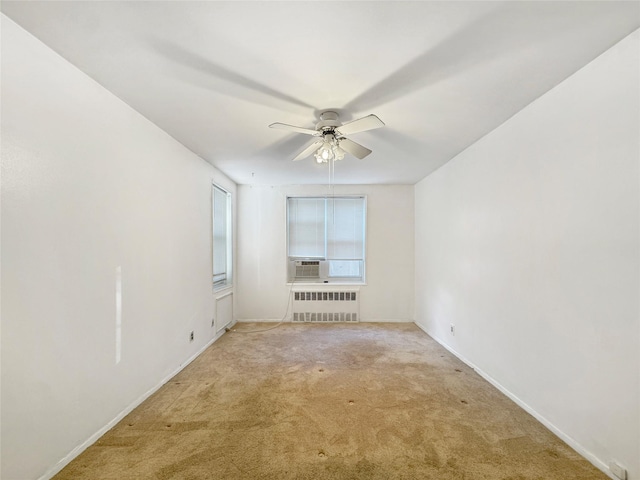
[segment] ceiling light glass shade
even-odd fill
[[[321,151],[321,155],[324,161],[325,160],[331,160],[333,157],[333,153],[332,148],[330,145],[326,144],[322,147]]]
[[[323,144],[319,148],[314,155],[316,159],[317,163],[327,163],[332,160],[340,160],[344,159],[345,151],[340,147],[338,142],[333,134],[325,134]]]
[[[320,148],[314,155],[316,159],[317,163],[326,163],[333,158],[333,154],[330,149],[324,149]]]
[[[316,159],[319,163],[325,163],[329,161],[334,159],[334,149],[333,151],[334,146],[331,142],[329,138],[327,138],[317,151],[315,155]]]

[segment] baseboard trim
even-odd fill
[[[358,323],[415,323],[413,320],[409,319],[360,319]],[[291,319],[289,315],[284,321],[281,319],[241,319],[237,320],[237,323],[276,323],[280,322],[287,323],[291,323]],[[351,322],[296,322],[296,324],[309,323],[353,323]]]
[[[287,323],[291,321],[289,316],[283,320],[284,319],[240,319],[236,320],[236,323],[277,323],[282,322]]]
[[[360,319],[360,323],[414,323],[413,320],[407,319],[368,319],[364,318],[366,319]]]
[[[57,474],[78,456],[136,408],[192,362],[225,333],[225,329],[219,332],[199,350],[176,368],[173,372],[166,376],[156,385],[139,397],[121,412],[113,419],[82,443],[76,447],[64,457],[53,467],[37,479],[40,480],[49,480]],[[231,326],[236,323],[232,322]]]
[[[619,480],[610,471],[607,464],[586,449],[579,443],[560,429],[529,405],[506,388],[494,378],[485,372],[438,337],[430,333],[427,328],[418,322],[414,321],[415,325],[427,334],[439,344],[464,363],[471,368],[483,378],[532,416],[584,458],[610,478],[614,480]]]

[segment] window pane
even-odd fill
[[[229,252],[230,242],[229,227],[230,221],[230,205],[228,193],[214,185],[213,190],[213,282],[217,285],[225,285],[230,279],[229,271],[230,257]]]
[[[362,261],[358,260],[330,260],[329,263],[329,277],[362,277]]]
[[[325,245],[325,232],[326,228],[325,215],[325,199],[321,198],[288,198],[288,235],[289,233],[288,253],[289,257],[318,258],[323,258],[326,256]]]

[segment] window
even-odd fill
[[[213,282],[215,290],[232,284],[232,250],[231,231],[232,233],[231,194],[216,185],[213,185]]]
[[[287,201],[288,263],[289,281],[293,281],[297,278],[295,262],[308,261],[318,262],[317,281],[341,281],[360,282],[364,281],[365,261],[365,232],[366,198],[361,196],[351,197],[288,197]]]

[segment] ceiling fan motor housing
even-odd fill
[[[320,114],[320,121],[316,125],[316,130],[321,131],[329,130],[332,131],[341,125],[338,114],[333,111],[326,111]]]

